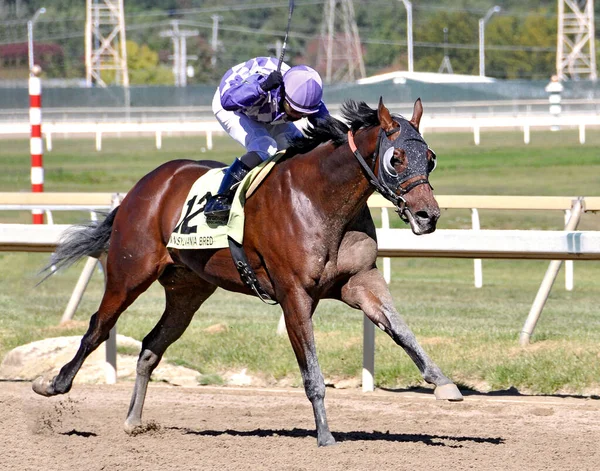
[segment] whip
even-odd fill
[[[277,71],[280,72],[281,67],[285,54],[287,43],[291,22],[291,20],[294,8],[294,0],[289,0],[289,9],[287,25],[286,31],[282,47],[278,65]]]

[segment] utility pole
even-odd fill
[[[443,28],[444,38],[444,57],[440,66],[437,73],[444,73],[445,70],[448,74],[453,74],[453,71],[448,54],[448,28]]]
[[[594,0],[558,0],[558,24],[556,69],[559,80],[587,78],[593,80],[597,80],[595,41]]]
[[[318,59],[319,64],[325,63],[325,83],[341,80],[353,81],[359,78],[364,78],[366,75],[360,39],[355,19],[354,7],[351,0],[327,0],[324,5],[324,10]],[[334,56],[334,49],[338,54]]]
[[[27,22],[28,36],[28,63],[30,76],[36,75],[33,73],[34,61],[34,49],[33,30],[35,23],[41,14],[42,16],[47,10],[43,7],[36,11],[32,18]]]
[[[187,85],[187,60],[198,60],[198,55],[187,55],[187,38],[200,35],[198,30],[179,30],[179,20],[172,20],[171,25],[172,29],[160,32],[160,37],[170,37],[172,41],[174,53],[169,57],[173,59],[173,69],[175,86],[184,87]]]
[[[400,0],[403,2],[407,12],[407,38],[408,60],[408,72],[414,72],[413,57],[413,30],[412,7],[412,3],[407,0]]]
[[[211,60],[211,66],[215,69],[217,62],[217,53],[220,48],[221,43],[218,39],[218,35],[219,21],[223,18],[218,15],[212,15],[211,17],[213,21],[211,44],[212,53]]]
[[[485,16],[479,19],[478,29],[479,31],[479,75],[483,78],[485,75],[485,54],[484,50],[485,44],[485,26],[490,19],[493,14],[501,11],[501,7],[496,5],[488,10]]]

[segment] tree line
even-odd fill
[[[171,41],[159,33],[170,28],[171,22],[178,21],[181,28],[197,30],[199,34],[187,40],[188,53],[198,57],[190,61],[195,73],[188,83],[215,83],[227,68],[250,57],[275,53],[277,40],[282,39],[287,19],[287,0],[281,0],[179,0],[125,0],[130,78],[132,84],[165,84],[173,81],[170,69]],[[479,0],[413,0],[414,67],[416,71],[437,72],[446,53],[454,72],[464,74],[478,74],[479,62],[478,37],[478,22],[491,6],[498,5],[503,9],[489,19],[485,28],[486,75],[503,79],[546,79],[555,73],[557,22],[557,1],[509,0],[492,2]],[[49,77],[67,78],[84,76],[84,42],[85,2],[78,0],[0,0],[0,55],[2,45],[26,40],[26,20],[42,5],[47,11],[35,25],[35,41],[60,45],[63,53],[48,61],[45,71]],[[400,0],[353,0],[355,18],[362,44],[363,57],[368,75],[397,70],[407,70],[408,62],[406,41],[407,21],[406,10]],[[320,53],[325,0],[296,0],[296,4],[286,58],[291,63],[305,63],[321,68]],[[219,17],[218,46],[215,53],[211,40],[215,15]]]

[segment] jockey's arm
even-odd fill
[[[221,104],[225,110],[232,111],[236,111],[245,108],[250,107],[255,104],[258,99],[266,95],[266,92],[261,88],[261,84],[267,77],[260,74],[255,74],[243,79],[241,77],[234,81],[228,89],[221,94]]]

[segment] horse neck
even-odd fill
[[[317,152],[314,156],[321,179],[319,186],[325,197],[328,212],[333,219],[340,219],[344,221],[349,221],[360,211],[374,190],[358,161],[347,143],[328,153],[327,149]],[[377,136],[377,127],[360,131],[355,137],[355,141],[361,153],[369,166],[373,167],[373,157]],[[315,186],[315,182],[310,182],[311,186]]]

